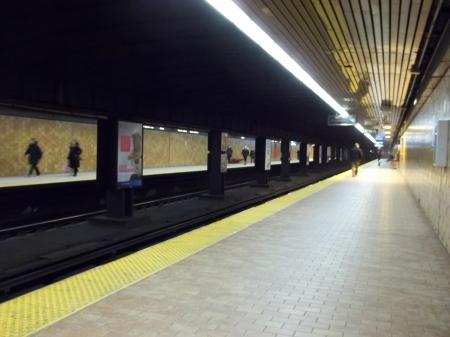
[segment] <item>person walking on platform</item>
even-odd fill
[[[350,152],[350,156],[352,167],[352,177],[353,177],[357,176],[360,163],[363,157],[363,154],[358,143],[355,143],[353,148],[352,148]]]
[[[254,163],[255,157],[255,153],[254,149],[251,149],[249,155],[250,155],[251,163]]]
[[[233,151],[231,146],[228,146],[226,151],[227,159],[228,163],[231,163],[231,160]]]
[[[68,165],[73,171],[73,176],[77,176],[78,170],[80,166],[80,163],[82,150],[79,145],[80,144],[76,141],[72,141],[70,145],[68,157]]]
[[[37,140],[33,138],[32,138],[30,143],[25,153],[26,156],[28,156],[28,160],[30,167],[28,174],[28,177],[32,175],[33,171],[35,171],[37,176],[39,176],[40,172],[38,166],[37,166],[39,162],[42,157],[42,151],[38,144]]]
[[[379,165],[380,167],[381,162],[382,152],[380,148],[377,152],[378,167]]]
[[[246,165],[247,161],[247,159],[249,155],[250,152],[248,147],[246,146],[244,146],[241,152],[242,155],[244,160],[244,165]]]

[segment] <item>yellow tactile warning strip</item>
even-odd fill
[[[210,246],[227,237],[254,224],[271,215],[282,210],[296,202],[321,190],[348,176],[348,171],[330,178],[226,218],[166,241],[106,264],[92,269],[11,300],[0,305],[0,337],[7,337],[27,336],[52,324],[110,295]]]

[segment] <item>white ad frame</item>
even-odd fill
[[[118,121],[117,126],[117,174],[116,181],[118,189],[127,188],[133,188],[142,186],[143,172],[143,124],[134,122],[122,121]]]
[[[272,148],[272,140],[270,140],[266,139],[265,158],[265,171],[270,171],[271,167]]]

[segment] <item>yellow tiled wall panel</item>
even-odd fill
[[[0,156],[0,176],[17,176],[26,175],[28,168],[28,161],[24,154],[26,150],[31,138],[36,138],[43,152],[43,157],[38,166],[43,173],[62,173],[66,164],[70,141],[74,139],[78,140],[83,151],[80,171],[95,171],[96,165],[96,145],[97,141],[96,136],[97,131],[95,124],[62,121],[42,119],[0,115],[0,142],[2,145],[2,153]]]
[[[144,129],[144,168],[183,166],[194,165],[206,165],[207,161],[207,135],[200,135]]]

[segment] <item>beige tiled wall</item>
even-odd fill
[[[2,147],[0,154],[0,176],[15,176],[26,175],[28,168],[28,162],[24,154],[31,138],[36,138],[43,152],[43,157],[39,165],[40,170],[44,173],[60,173],[64,172],[64,168],[67,158],[70,141],[74,139],[79,140],[83,151],[80,171],[94,171],[96,167],[96,124],[91,124],[31,118],[0,115],[0,143]]]
[[[431,221],[435,231],[446,248],[450,253],[450,168],[441,168],[433,166],[433,141],[434,127],[439,119],[450,119],[450,69],[444,78],[442,79],[403,136],[401,141],[400,164],[400,169],[411,189],[424,211]]]
[[[207,135],[200,135],[154,130],[144,129],[144,168],[183,166],[194,165],[206,165],[207,161]]]

